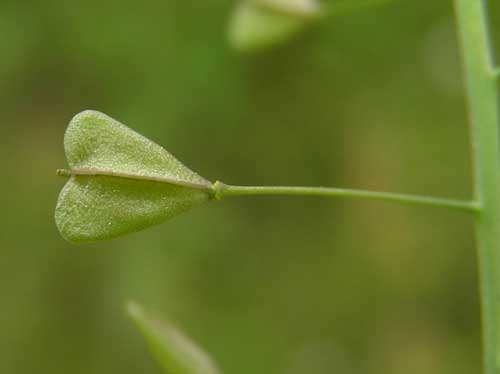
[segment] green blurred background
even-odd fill
[[[55,169],[66,166],[62,144],[65,127],[72,116],[83,109],[100,109],[160,144],[206,178],[237,184],[325,185],[463,198],[471,196],[471,171],[467,122],[451,1],[410,0],[322,22],[282,47],[256,54],[240,54],[227,47],[227,22],[235,2],[226,0],[85,1],[0,1],[0,85],[2,194],[0,284],[0,372],[12,374],[37,373],[160,373],[140,335],[125,317],[124,302],[133,299],[169,318],[214,356],[226,374],[320,374],[479,373],[481,352],[475,245],[469,216],[433,208],[398,206],[380,202],[327,200],[315,198],[269,197],[237,198],[199,208],[157,227],[113,241],[77,247],[62,241],[53,222],[54,205],[65,180],[55,177]],[[500,2],[493,0],[493,13],[500,15]],[[500,30],[498,19],[493,21],[496,35]]]

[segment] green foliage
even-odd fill
[[[242,0],[236,7],[230,21],[229,32],[229,41],[233,48],[243,51],[253,51],[268,48],[286,41],[302,30],[313,20],[317,18],[320,14],[319,7],[315,0]]]
[[[141,307],[135,303],[129,303],[127,307],[128,314],[140,330],[147,341],[153,355],[167,374],[217,374],[221,373],[210,356],[198,347],[191,339],[186,336],[179,330],[164,320],[160,320],[150,315]]]
[[[65,135],[64,144],[71,177],[61,192],[56,206],[55,217],[57,226],[62,236],[70,242],[89,242],[113,238],[120,235],[140,230],[163,221],[209,200],[211,183],[187,168],[163,148],[111,118],[101,113],[93,111],[84,111],[73,118],[68,127]]]

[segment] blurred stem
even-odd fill
[[[311,196],[329,197],[338,198],[357,198],[389,201],[409,205],[426,205],[468,211],[477,211],[479,206],[473,201],[469,201],[421,196],[361,190],[335,188],[315,187],[266,186],[239,186],[227,185],[220,182],[215,182],[214,189],[216,198],[220,199],[231,196],[252,195],[288,195]]]
[[[303,18],[309,18],[314,19],[320,15],[320,7],[316,3],[312,2],[306,6],[298,6],[284,2],[280,2],[275,0],[254,0],[256,5],[269,9],[279,13],[291,16],[295,16]]]
[[[323,6],[314,5],[313,1],[309,7],[301,7],[289,5],[285,2],[281,2],[274,0],[254,0],[256,5],[272,10],[279,13],[291,16],[314,20],[314,19],[325,18],[343,15],[354,12],[385,5],[402,0],[366,0],[358,1],[348,0],[337,2],[337,1],[332,5],[321,7]]]
[[[335,3],[328,8],[327,8],[325,12],[325,16],[334,16],[341,15],[355,11],[367,9],[373,7],[385,5],[394,2],[398,0],[366,0],[364,1],[348,1],[340,2],[339,4]]]
[[[500,304],[500,188],[500,179],[498,127],[500,123],[498,97],[496,79],[491,73],[494,69],[488,26],[488,14],[486,4],[480,0],[455,0],[458,33],[461,41],[472,135],[472,153],[474,169],[474,194],[481,207],[481,212],[476,217],[475,222],[478,247],[483,333],[484,374],[499,374]]]

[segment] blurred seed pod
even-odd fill
[[[234,10],[230,20],[228,35],[230,45],[236,50],[245,51],[255,51],[269,48],[287,41],[301,31],[308,25],[319,19],[321,14],[319,5],[316,0],[241,0]]]
[[[131,302],[127,306],[127,312],[129,316],[141,332],[148,343],[151,352],[165,373],[174,374],[220,374],[220,371],[215,362],[210,355],[203,350],[191,339],[180,330],[167,321],[159,319],[148,312],[137,303]]]

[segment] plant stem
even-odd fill
[[[348,0],[334,3],[333,5],[322,7],[312,1],[308,6],[299,6],[275,0],[254,0],[256,5],[281,14],[312,20],[319,18],[326,18],[332,16],[337,16],[346,14],[392,3],[400,0],[372,0],[356,1]]]
[[[218,199],[231,196],[252,195],[289,195],[312,196],[330,197],[339,198],[357,198],[390,201],[410,205],[427,205],[474,212],[478,210],[478,205],[473,201],[469,201],[421,196],[361,190],[336,188],[314,187],[267,186],[239,186],[227,185],[217,181],[214,185],[215,194]]]
[[[455,0],[458,32],[461,42],[470,114],[472,138],[472,152],[474,171],[474,189],[475,199],[480,203],[481,211],[476,217],[475,224],[478,247],[480,282],[480,295],[482,307],[484,374],[499,374],[500,304],[499,298],[500,293],[500,177],[498,127],[500,123],[497,87],[495,77],[490,72],[494,71],[492,54],[488,31],[487,10],[483,0]]]
[[[360,1],[356,2],[352,1],[345,1],[338,3],[340,4],[335,3],[327,8],[325,12],[325,16],[332,16],[343,15],[351,12],[358,11],[378,6],[382,6],[398,1],[396,0],[366,0],[364,1]]]

